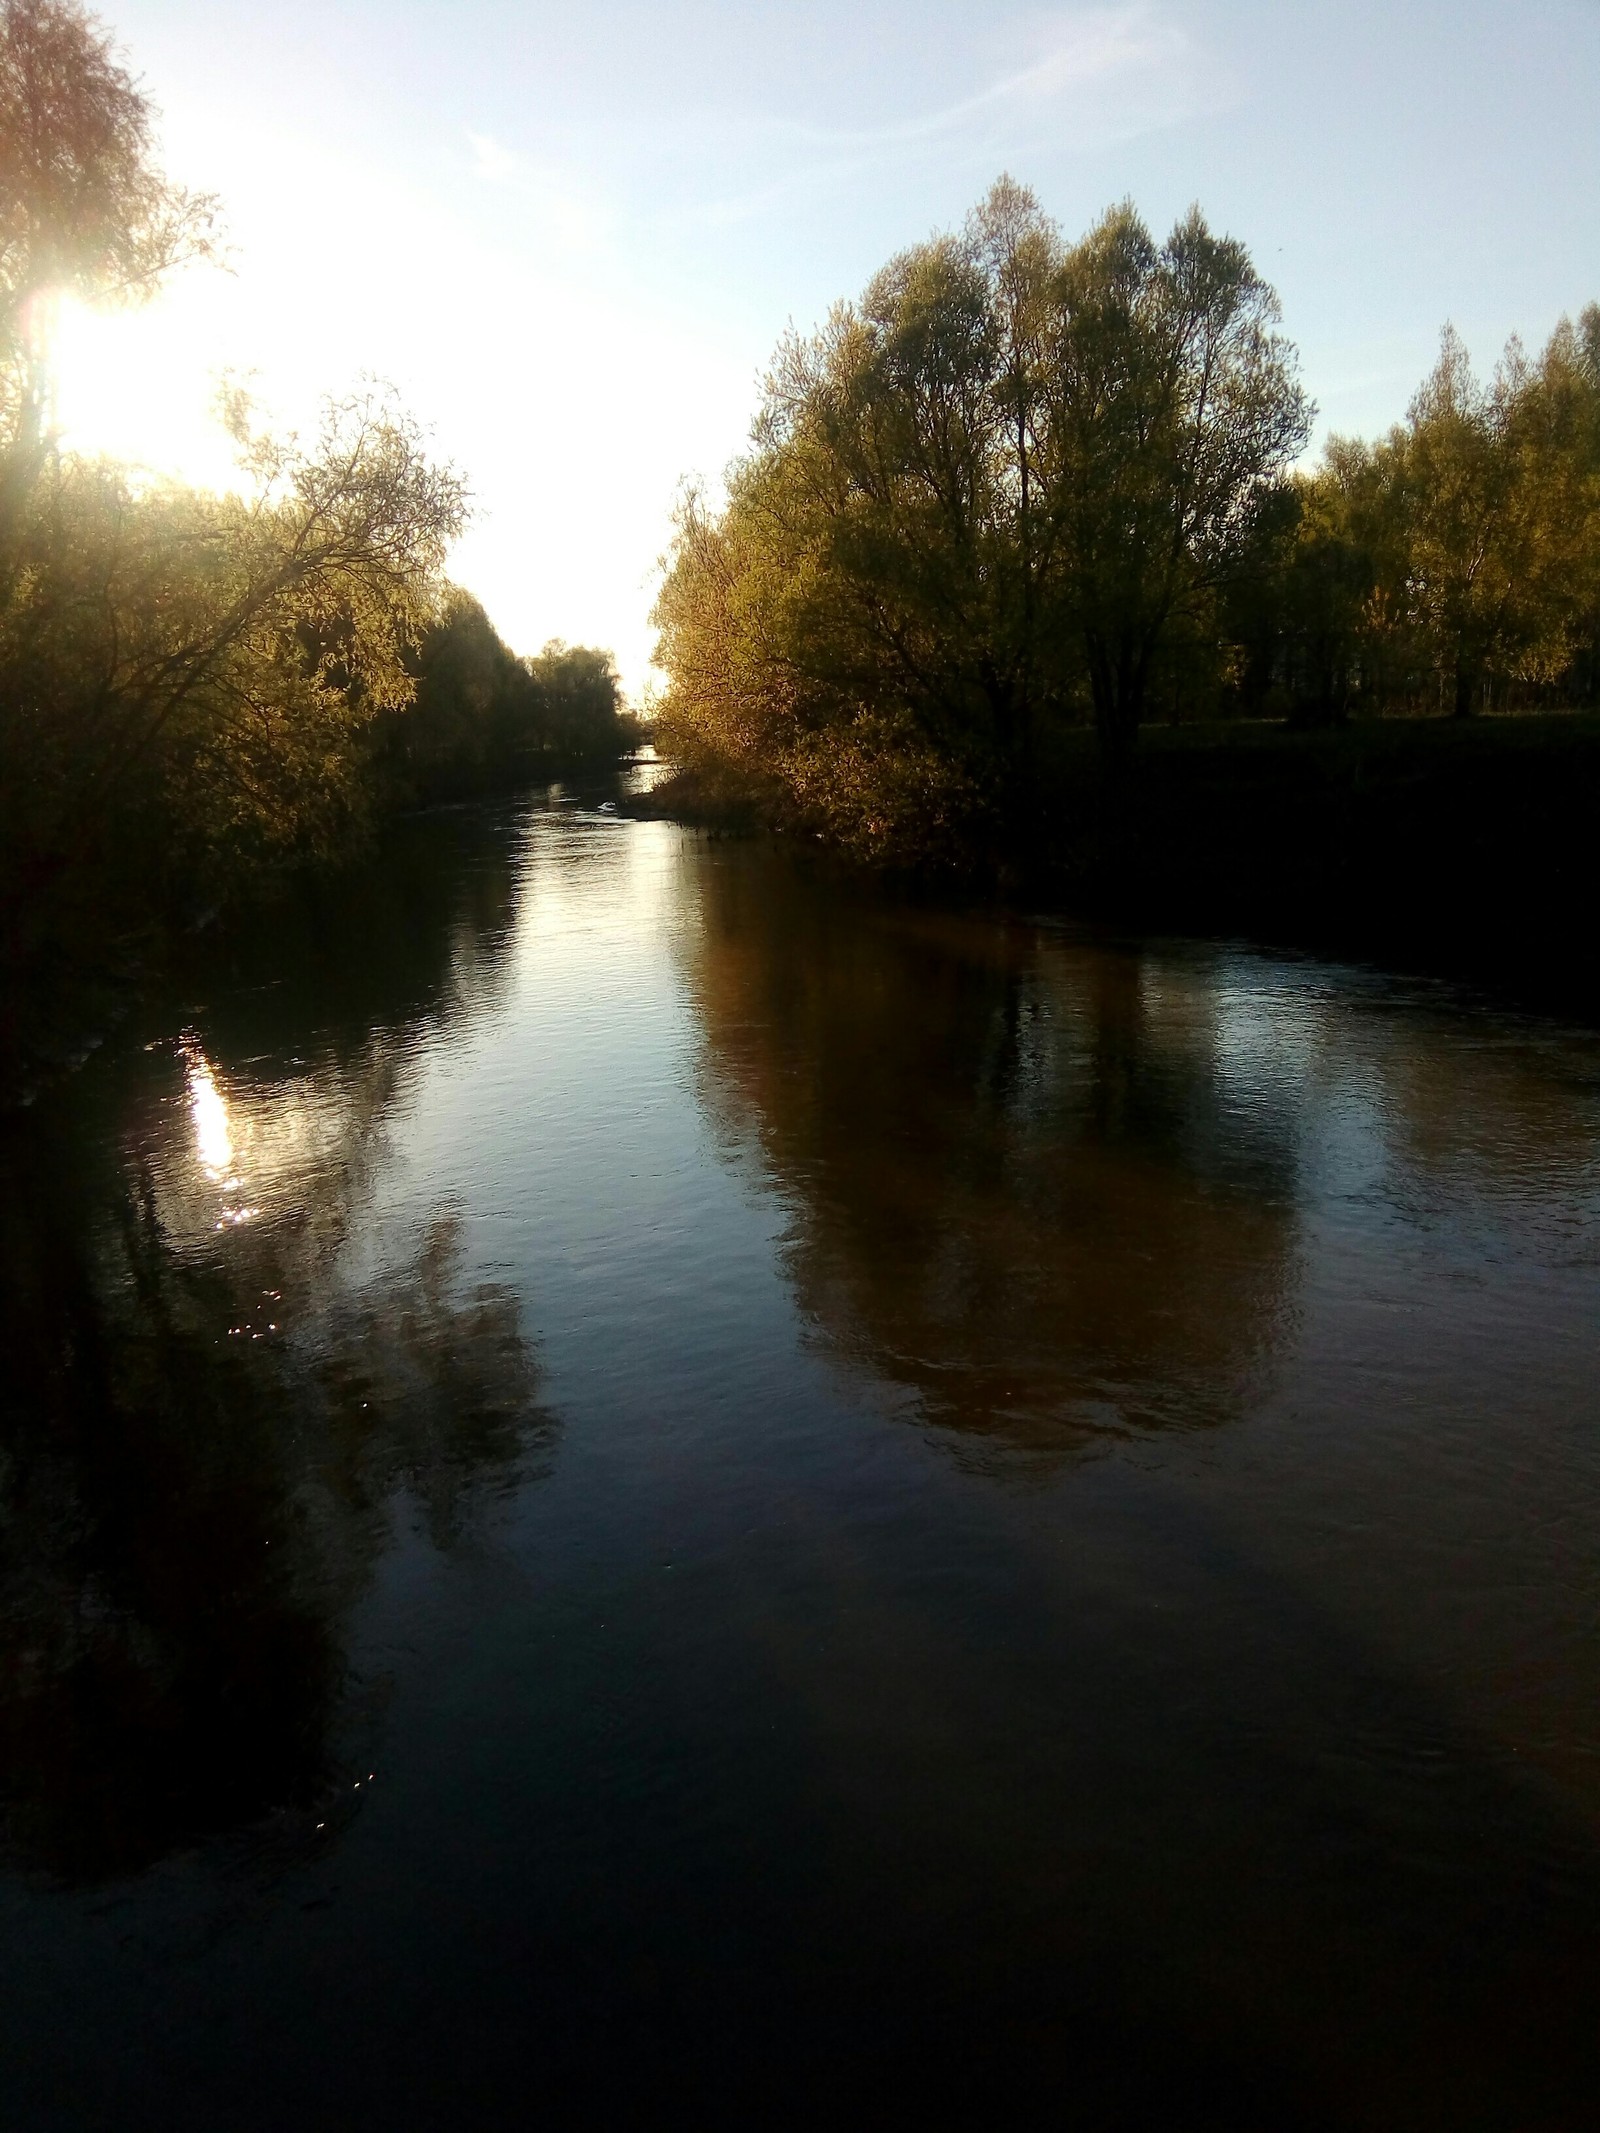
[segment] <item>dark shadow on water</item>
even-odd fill
[[[476,824],[465,870],[448,824],[414,830],[403,856],[329,906],[280,909],[264,938],[237,937],[182,1036],[99,1063],[0,1139],[0,1758],[0,1802],[13,1855],[71,1880],[129,1872],[186,1843],[277,1815],[311,1828],[361,1756],[361,1689],[346,1664],[347,1625],[404,1518],[446,1549],[547,1460],[554,1440],[515,1293],[465,1271],[459,1215],[447,1205],[369,1268],[350,1265],[352,1219],[382,1158],[386,1120],[421,1040],[494,975],[513,905],[508,847]]]
[[[836,1352],[915,1394],[923,1416],[966,1441],[1058,1458],[1138,1429],[1214,1427],[1256,1390],[1294,1303],[1298,1122],[1291,1104],[1239,1104],[1219,1066],[1216,988],[1139,955],[1042,938],[1029,929],[832,892],[776,853],[755,847],[703,870],[704,919],[690,971],[705,1037],[704,1093],[729,1145],[753,1142],[795,1212],[788,1257],[800,1302]]]

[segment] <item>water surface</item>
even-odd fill
[[[563,795],[424,819],[310,919],[280,918],[4,1135],[5,1382],[0,1450],[0,2124],[13,2128],[999,2123],[1529,2129],[1591,2124],[1600,2071],[1600,1040],[1368,971],[907,906],[838,884],[784,851],[617,819]]]

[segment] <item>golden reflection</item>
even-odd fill
[[[187,1035],[180,1044],[198,1159],[207,1177],[227,1190],[238,1190],[240,1179],[234,1174],[235,1150],[227,1106],[211,1066],[197,1040]]]

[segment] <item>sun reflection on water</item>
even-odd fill
[[[184,1063],[189,1106],[193,1124],[196,1156],[208,1180],[230,1195],[239,1191],[242,1183],[236,1169],[236,1149],[226,1101],[213,1069],[197,1039],[190,1035],[179,1041]],[[255,1206],[239,1205],[225,1207],[215,1226],[219,1230],[248,1222],[260,1211]]]
[[[236,1189],[240,1180],[233,1174],[235,1154],[227,1106],[210,1064],[196,1039],[187,1036],[181,1043],[191,1115],[193,1120],[197,1155],[208,1177],[228,1189]]]

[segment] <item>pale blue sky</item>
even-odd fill
[[[1321,6],[1241,0],[1080,8],[831,0],[796,6],[528,4],[528,0],[117,0],[105,12],[164,111],[168,160],[178,176],[224,194],[237,251],[235,276],[191,278],[152,318],[79,341],[62,414],[157,461],[203,470],[190,421],[216,363],[256,367],[263,399],[294,415],[316,386],[341,387],[364,369],[391,378],[471,478],[480,512],[456,565],[518,650],[555,635],[612,645],[632,686],[645,679],[652,577],[679,477],[716,474],[742,443],[764,363],[787,322],[810,325],[897,248],[958,219],[1002,168],[1028,183],[1070,234],[1125,195],[1160,229],[1193,202],[1249,247],[1278,290],[1326,429],[1379,430],[1400,415],[1451,317],[1485,365],[1513,329],[1534,343],[1600,288],[1600,1]]]

